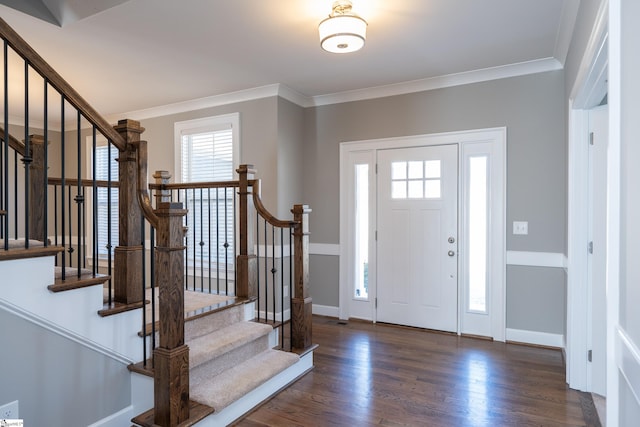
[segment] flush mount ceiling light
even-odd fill
[[[352,12],[352,2],[349,0],[339,0],[333,3],[332,12],[329,17],[320,22],[318,27],[321,46],[324,50],[334,53],[349,53],[361,49],[364,45],[366,37],[367,22],[357,15]]]

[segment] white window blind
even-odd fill
[[[234,265],[234,223],[235,213],[234,198],[235,188],[204,189],[186,190],[182,192],[181,197],[188,211],[185,221],[188,230],[186,238],[188,262],[215,268],[221,264]],[[232,180],[234,175],[233,164],[233,127],[229,124],[219,124],[209,129],[182,129],[180,138],[181,168],[181,182],[207,182]]]
[[[103,187],[97,187],[97,241],[98,255],[105,256],[108,254],[108,246],[111,245],[111,254],[118,244],[118,171],[118,164],[116,160],[118,155],[118,151],[114,146],[109,149],[108,145],[96,146],[95,157],[96,169],[95,174],[96,180],[106,181],[110,178],[113,182],[111,189]],[[109,195],[111,200],[109,204]],[[109,234],[111,238],[109,241]]]

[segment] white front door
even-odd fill
[[[377,321],[453,332],[457,332],[457,298],[458,292],[457,269],[458,187],[458,145],[440,145],[436,146],[379,150],[378,154],[377,293]]]

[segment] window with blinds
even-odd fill
[[[234,200],[235,188],[196,188],[182,191],[180,197],[188,211],[184,221],[188,230],[186,235],[187,257],[188,264],[205,268],[217,269],[222,265],[232,268],[235,260],[235,204]],[[228,181],[234,178],[235,148],[237,137],[234,133],[235,127],[233,121],[225,121],[224,118],[212,118],[210,122],[199,120],[176,124],[176,132],[179,137],[179,174],[181,181],[190,183]]]
[[[105,144],[96,147],[95,156],[95,161],[96,167],[95,176],[96,180],[105,181],[111,179],[113,183],[111,188],[105,187],[98,187],[96,197],[97,215],[97,248],[99,256],[104,257],[108,254],[110,249],[112,255],[115,248],[118,244],[118,178],[118,164],[116,160],[118,155],[118,150],[114,147]]]

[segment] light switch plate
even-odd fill
[[[528,235],[528,221],[514,221],[513,224],[513,234],[516,235]]]

